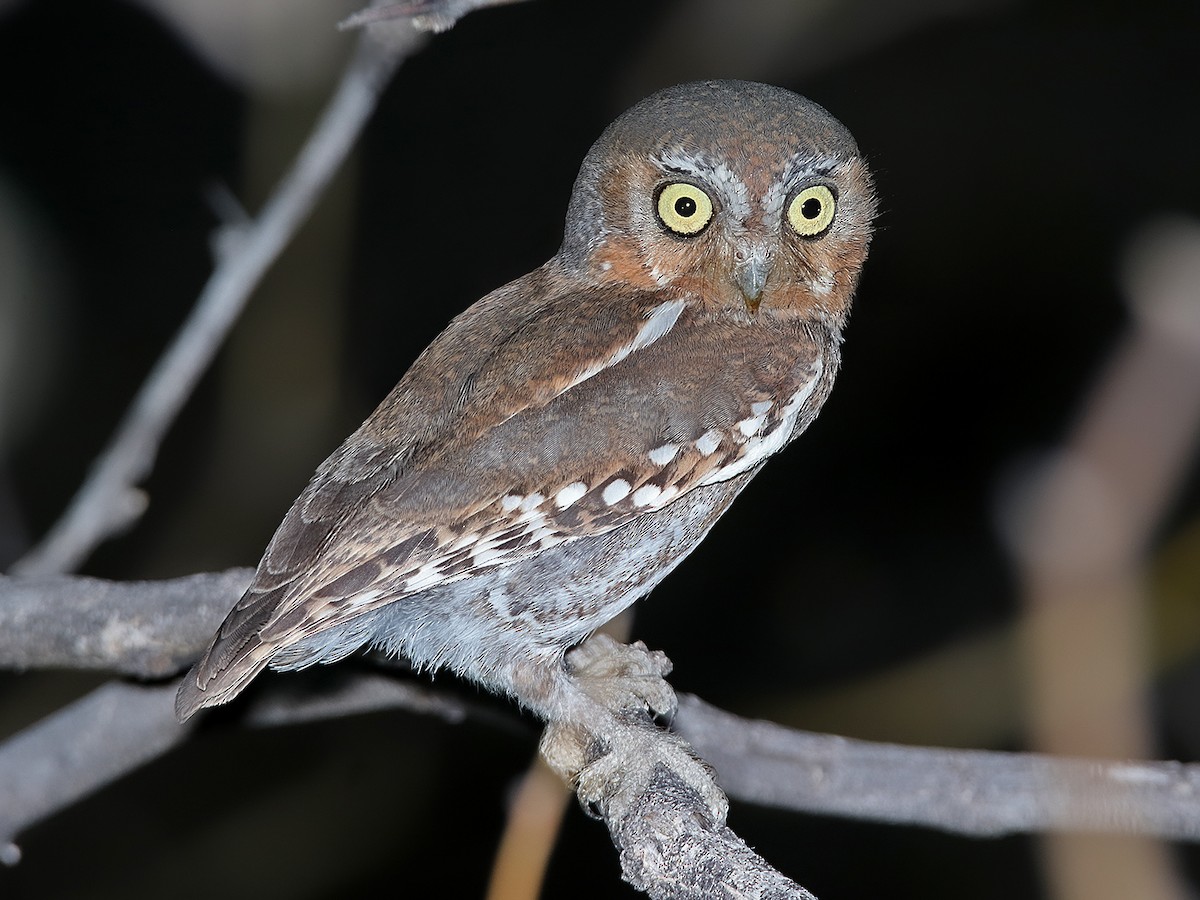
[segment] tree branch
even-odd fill
[[[339,29],[344,30],[367,27],[398,18],[411,19],[415,27],[428,31],[443,32],[453,27],[460,18],[477,9],[514,3],[523,0],[407,0],[396,3],[378,2],[374,5],[355,12],[338,24]]]
[[[1013,833],[1070,830],[1147,835],[1177,840],[1200,841],[1200,765],[1171,762],[1124,762],[1062,758],[1039,754],[913,747],[855,740],[794,730],[770,722],[747,720],[718,709],[691,695],[682,695],[675,727],[717,770],[722,787],[734,798],[772,807],[896,824],[920,825],[968,835],[994,837]]]
[[[1200,766],[1168,762],[1108,762],[1055,758],[1042,755],[907,747],[812,734],[735,716],[683,694],[674,727],[716,769],[722,786],[735,799],[792,810],[895,823],[915,824],[978,836],[1061,829],[1153,835],[1176,840],[1200,841]],[[126,584],[79,578],[0,579],[0,668],[25,668],[49,665],[162,673],[195,657],[223,612],[235,602],[248,576],[246,569],[160,582]],[[170,713],[174,685],[145,687],[114,682],[0,743],[0,849],[0,859],[13,858],[12,838],[23,829],[163,753],[187,737]],[[638,813],[609,825],[629,881],[659,897],[694,897],[715,869],[664,872],[663,861],[703,860],[708,852],[753,863],[735,836],[719,827],[697,827],[707,813],[666,771],[634,806]],[[267,726],[397,708],[459,721],[468,716],[515,722],[486,703],[467,704],[427,688],[382,675],[356,675],[331,692],[301,697],[285,692],[265,693],[247,708],[243,724]],[[122,650],[118,641],[49,641],[42,638],[55,624],[66,633],[124,635],[132,642]],[[159,655],[144,645],[163,632],[177,632],[177,639]],[[163,607],[156,616],[146,612],[155,597]],[[669,882],[678,893],[652,893]]]
[[[253,569],[234,569],[221,573],[203,574],[165,581],[119,583],[91,578],[63,576],[29,579],[0,576],[0,667],[19,670],[57,668],[96,670],[149,679],[171,677],[192,663],[250,581]]]
[[[707,900],[714,897],[754,897],[766,900],[815,900],[812,894],[771,867],[726,825],[712,822],[702,798],[667,767],[660,765],[643,793],[620,819],[605,819],[613,841],[619,850],[623,876],[632,886],[659,900]]]

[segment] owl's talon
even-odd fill
[[[650,651],[641,640],[627,646],[604,634],[596,634],[570,652],[565,659],[571,678],[586,695],[619,718],[673,720],[678,704],[675,692],[664,677],[672,671],[672,663],[662,651]]]
[[[600,633],[570,652],[565,661],[572,691],[577,691],[581,702],[562,718],[549,721],[539,748],[550,767],[575,788],[580,805],[589,816],[620,820],[648,789],[659,767],[665,768],[698,794],[714,821],[723,822],[729,805],[710,768],[681,737],[654,726],[651,716],[672,717],[678,705],[675,693],[663,676],[671,671],[671,663],[663,652],[649,650],[641,641],[628,646]]]
[[[696,755],[689,745],[679,736],[647,724],[613,721],[602,740],[585,739],[583,728],[560,724],[548,726],[541,743],[541,750],[548,763],[574,787],[582,810],[591,817],[620,821],[649,789],[659,767],[665,768],[697,794],[714,822],[724,823],[728,810],[728,799],[717,784],[711,767]]]

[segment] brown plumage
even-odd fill
[[[178,692],[179,717],[232,698],[265,666],[286,669],[333,661],[369,643],[408,656],[417,667],[447,667],[522,702],[552,722],[578,712],[581,692],[563,663],[563,653],[651,588],[691,551],[762,463],[806,428],[828,396],[838,365],[841,334],[869,241],[874,202],[868,173],[849,134],[823,109],[783,89],[741,82],[707,82],[678,86],[650,97],[615,121],[587,155],[572,195],[563,247],[545,266],[488,295],[450,323],[368,420],[324,463],[283,520],[250,586]]]

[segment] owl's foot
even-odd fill
[[[676,712],[678,703],[675,692],[665,679],[673,666],[663,651],[650,651],[641,640],[627,646],[604,634],[596,634],[570,652],[566,659],[567,669],[574,683],[592,700],[619,718],[643,722],[652,717],[670,721]]]
[[[715,823],[724,823],[728,808],[728,799],[716,783],[712,769],[679,736],[654,726],[652,716],[671,717],[677,708],[675,692],[662,677],[670,671],[670,662],[663,653],[648,650],[642,642],[627,646],[599,634],[572,652],[567,661],[571,685],[580,695],[563,717],[550,720],[541,741],[540,750],[549,765],[574,787],[581,803],[610,821],[621,820],[648,790],[663,768],[697,793]]]
[[[602,737],[595,734],[581,747],[578,731],[568,726],[549,726],[542,739],[541,750],[552,768],[574,785],[579,800],[584,808],[611,820],[621,820],[650,788],[656,777],[665,769],[698,795],[714,823],[724,824],[728,810],[728,798],[717,784],[712,768],[696,755],[688,743],[677,735],[651,725],[616,723],[616,727],[606,730]],[[573,761],[564,772],[562,751],[566,748]],[[591,761],[581,766],[575,765],[581,757]]]

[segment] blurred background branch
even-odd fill
[[[1092,754],[1113,758],[1147,758],[1156,755],[1147,648],[1147,556],[1188,471],[1200,430],[1200,222],[1179,217],[1152,221],[1135,235],[1125,257],[1123,286],[1134,322],[1094,386],[1062,448],[1053,453],[1007,495],[1003,530],[1022,576],[1025,606],[1022,628],[1029,672],[1030,734],[1034,747],[1054,754]],[[1076,900],[1137,896],[1149,900],[1182,900],[1189,895],[1166,848],[1146,841],[1117,842],[1083,835],[1050,837],[1045,845],[1045,863],[1057,897]]]
[[[233,233],[218,240],[217,265],[187,321],[144,383],[114,435],[64,514],[42,541],[11,567],[14,574],[39,575],[75,570],[102,541],[129,528],[144,512],[147,500],[138,486],[151,470],[163,438],[218,351],[258,283],[306,217],[354,145],[398,63],[421,44],[415,32],[394,30],[384,41],[377,34],[364,32],[335,94],[296,159],[255,221],[232,224]]]

